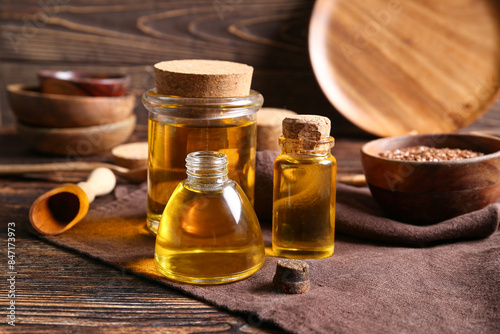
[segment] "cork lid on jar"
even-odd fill
[[[176,60],[160,62],[154,65],[155,75],[157,90],[159,94],[193,98],[200,97],[236,97],[249,95],[253,71],[253,67],[244,64],[226,61],[193,59],[188,59],[184,60]]]
[[[283,137],[286,138],[284,145],[286,145],[287,149],[296,150],[316,150],[320,151],[329,150],[331,143],[329,142],[331,125],[329,118],[315,115],[298,115],[296,116],[286,117],[283,121],[282,125]]]
[[[299,115],[287,117],[283,120],[282,126],[283,136],[290,139],[309,140],[319,140],[328,138],[330,136],[331,122],[329,118],[315,115]]]

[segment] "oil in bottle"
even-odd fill
[[[264,245],[259,222],[251,204],[239,185],[228,177],[227,164],[227,155],[219,152],[204,151],[189,153],[186,159],[187,179],[178,184],[168,202],[160,221],[155,245],[155,262],[159,271],[169,278],[179,281],[198,284],[217,284],[230,282],[248,277],[258,271],[264,263],[265,259]]]
[[[212,121],[209,127],[189,124],[179,124],[163,122],[153,119],[149,119],[149,148],[150,152],[148,166],[148,196],[147,217],[150,222],[159,222],[166,204],[178,183],[184,179],[186,171],[184,165],[187,154],[196,151],[217,151],[227,154],[229,177],[240,185],[252,204],[254,196],[255,168],[256,140],[256,126],[254,118],[246,117]]]
[[[272,244],[274,252],[279,256],[298,259],[311,258],[322,258],[331,256],[334,251],[335,216],[336,174],[336,159],[329,153],[334,141],[329,135],[330,129],[330,121],[326,117],[307,115],[300,115],[286,118],[283,122],[283,134],[280,138],[282,153],[276,158],[274,166],[273,213],[273,227]]]

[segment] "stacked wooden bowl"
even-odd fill
[[[44,71],[39,73],[40,87],[32,87],[20,84],[12,84],[7,86],[8,95],[11,108],[18,121],[18,134],[29,146],[36,150],[44,153],[60,155],[88,155],[103,151],[108,150],[126,141],[130,136],[135,128],[136,118],[133,112],[136,101],[134,96],[126,93],[129,83],[129,77],[121,75],[101,75],[87,74],[80,72],[52,72]]]

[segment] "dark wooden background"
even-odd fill
[[[181,1],[135,0],[39,0],[3,0],[1,13],[0,60],[0,87],[12,83],[37,83],[36,74],[39,69],[79,69],[97,71],[125,72],[131,74],[134,93],[140,96],[145,90],[154,86],[152,65],[159,61],[173,59],[200,58],[236,61],[252,65],[255,69],[253,87],[265,96],[265,106],[291,109],[301,113],[313,113],[326,115],[332,118],[337,128],[343,132],[351,132],[357,130],[336,113],[322,93],[315,80],[310,64],[307,49],[307,38],[308,24],[314,1],[308,0],[187,0]],[[0,108],[3,116],[3,124],[11,124],[15,121],[8,107],[4,89],[2,89]],[[141,123],[146,122],[146,113],[139,101],[137,111]]]
[[[325,115],[332,119],[334,136],[364,134],[334,110],[322,93],[316,81],[310,65],[307,47],[308,24],[314,1],[310,0],[171,0],[2,0],[0,15],[0,88],[0,109],[3,125],[13,124],[15,120],[9,109],[4,88],[9,83],[37,83],[36,74],[40,69],[79,69],[91,71],[105,71],[129,73],[132,77],[133,92],[139,97],[145,90],[154,86],[152,65],[159,61],[173,59],[200,58],[236,61],[255,66],[253,88],[264,94],[266,107],[286,108],[299,112]],[[139,100],[136,110],[140,123],[146,123],[147,116]],[[500,116],[496,113],[490,113],[482,120],[491,123],[492,118],[500,128]]]

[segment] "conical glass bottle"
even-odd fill
[[[227,157],[224,153],[209,151],[189,153],[186,159],[187,179],[180,182],[172,194],[161,217],[155,245],[155,263],[160,272],[172,280],[201,284],[220,284],[246,278],[259,270],[265,262],[265,250],[260,226],[254,210],[246,195],[237,183],[228,178]]]

